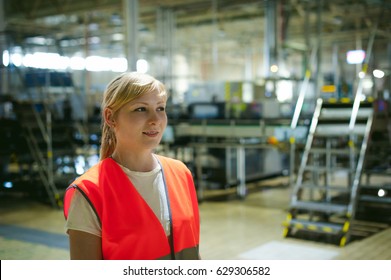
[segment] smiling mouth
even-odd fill
[[[154,137],[158,135],[160,133],[157,131],[146,131],[148,132],[144,132],[142,133],[148,136],[153,137]]]

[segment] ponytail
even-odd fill
[[[110,157],[114,150],[116,145],[116,140],[117,142],[113,129],[105,122],[103,114],[102,117],[102,132],[101,139],[100,156],[100,160]]]

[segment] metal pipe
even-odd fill
[[[9,90],[9,78],[8,67],[6,68],[2,65],[4,65],[3,58],[3,53],[8,49],[7,44],[8,46],[8,40],[7,36],[5,32],[6,26],[6,22],[4,8],[4,0],[0,0],[0,70],[1,68],[0,77],[0,95],[5,94],[7,94]]]
[[[352,133],[354,128],[359,108],[361,100],[362,93],[363,87],[363,78],[360,78],[359,81],[354,101],[351,117],[349,125],[349,129]],[[375,37],[378,24],[378,20],[373,27],[372,33],[371,31],[367,49],[363,67],[362,68],[362,72],[366,74],[368,66],[369,61],[371,57],[372,49]]]

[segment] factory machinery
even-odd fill
[[[97,162],[100,137],[100,113],[97,109],[87,119],[74,113],[87,110],[83,109],[85,102],[74,85],[70,73],[56,72],[45,70],[29,70],[24,73],[18,72],[13,77],[19,77],[21,81],[20,92],[9,96],[4,96],[1,101],[1,142],[1,195],[12,194],[27,194],[41,199],[57,207],[61,207],[62,194],[71,181]],[[233,191],[238,197],[243,198],[247,195],[247,183],[289,173],[289,152],[286,148],[288,142],[289,118],[270,118],[265,114],[261,114],[259,108],[253,104],[248,104],[248,110],[242,109],[240,115],[227,116],[227,104],[223,102],[193,102],[186,110],[185,114],[178,117],[168,107],[169,123],[161,144],[157,152],[174,156],[184,161],[193,172],[196,182],[198,197],[201,201],[216,191],[222,194],[227,194]],[[307,132],[307,125],[299,125],[296,131],[298,139],[304,140]],[[76,104],[82,108],[77,109]]]
[[[333,102],[319,98],[311,114],[303,115],[292,126],[292,115],[283,117],[266,114],[266,110],[250,104],[241,110],[241,114],[229,115],[226,102],[195,102],[189,105],[184,116],[177,116],[168,109],[169,123],[157,152],[181,159],[192,170],[196,183],[199,200],[229,194],[244,199],[248,192],[248,184],[272,177],[291,174],[292,196],[287,218],[284,222],[284,236],[334,242],[342,246],[358,237],[365,237],[391,224],[390,145],[390,132],[389,105],[385,100],[345,101],[338,100]],[[70,182],[98,161],[100,121],[99,111],[86,119],[77,117],[70,110],[75,104],[68,104],[69,96],[78,96],[69,74],[46,73],[25,75],[23,82],[25,86],[18,99],[3,97],[1,103],[1,195],[14,193],[32,195],[56,207],[61,207],[63,192]],[[55,107],[61,99],[61,110]]]
[[[254,119],[192,118],[190,120],[175,122],[170,129],[175,136],[175,140],[170,148],[176,151],[175,157],[179,158],[192,168],[196,182],[198,197],[200,201],[213,196],[225,196],[230,193],[240,198],[245,198],[248,192],[247,184],[276,176],[289,175],[289,119],[275,118],[271,119],[263,118]],[[304,141],[307,131],[307,125],[301,125],[297,130],[297,138]],[[191,107],[206,106],[222,106],[214,104],[196,103]]]

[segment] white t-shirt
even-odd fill
[[[169,211],[167,201],[167,197],[164,184],[161,166],[159,165],[151,171],[147,172],[140,172],[132,171],[121,165],[120,166],[131,181],[139,193],[153,211],[162,224],[167,236],[170,234],[170,226]],[[101,237],[101,225],[94,211],[89,203],[79,191],[75,191],[69,208],[68,217],[65,226],[67,233],[69,229],[87,232]]]

